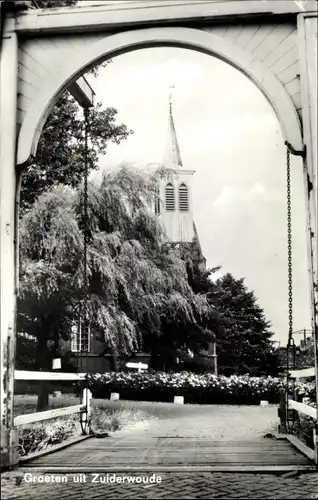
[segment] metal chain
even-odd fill
[[[286,156],[286,167],[287,181],[286,185],[287,189],[287,237],[288,259],[288,332],[287,355],[286,369],[287,369],[286,405],[287,413],[287,428],[289,432],[292,432],[294,424],[293,420],[290,420],[289,411],[289,404],[288,406],[290,387],[290,378],[289,374],[290,366],[290,354],[292,355],[291,360],[292,368],[295,369],[295,345],[293,337],[293,279],[292,256],[292,216],[291,193],[291,180],[290,157],[290,151],[287,145]],[[292,379],[293,383],[291,389],[293,400],[295,395],[295,388],[294,379]]]
[[[288,306],[289,326],[289,330],[288,339],[291,340],[293,335],[293,285],[292,262],[292,229],[291,198],[291,185],[290,162],[290,152],[287,147],[287,155],[286,159],[287,167],[287,234],[288,256]]]
[[[85,126],[84,139],[84,188],[83,211],[84,233],[83,263],[84,267],[83,274],[83,294],[84,308],[83,335],[82,339],[88,342],[88,337],[89,333],[88,328],[88,260],[87,256],[88,236],[88,139],[89,117],[89,108],[85,108],[84,111]]]
[[[83,231],[84,235],[83,248],[83,306],[81,311],[79,337],[80,343],[79,347],[80,365],[80,371],[85,372],[83,365],[83,353],[84,341],[89,346],[89,330],[88,307],[88,259],[87,255],[88,241],[88,145],[89,123],[89,108],[85,108],[84,111],[84,182],[83,205]],[[80,424],[83,436],[90,433],[90,425],[91,425],[88,408],[88,393],[86,390],[86,401],[83,403],[86,404],[86,412],[80,415]],[[85,388],[88,389],[88,374],[86,374],[85,381]]]

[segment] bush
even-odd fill
[[[43,451],[49,446],[55,445],[61,443],[74,435],[78,434],[78,425],[74,416],[66,419],[61,419],[50,422],[30,424],[19,428],[19,452],[20,456],[25,456],[31,453]]]
[[[299,419],[297,420],[293,429],[293,433],[309,447],[314,450],[313,431],[315,427],[315,420],[310,417],[302,415],[299,415]]]
[[[74,415],[70,417],[61,417],[50,422],[36,423],[19,427],[19,452],[20,456],[26,456],[33,453],[43,451],[50,447],[61,443],[72,437],[79,436],[81,429],[78,417]],[[139,422],[153,417],[139,409],[133,408],[126,404],[126,405],[113,408],[106,408],[101,405],[93,406],[91,416],[91,429],[94,434],[107,434],[107,431],[112,432],[122,429],[124,425]]]
[[[316,390],[315,381],[311,382],[306,381],[308,382],[298,382],[295,389],[297,400],[301,401],[304,397],[308,398],[313,402],[317,401],[316,400]]]
[[[116,373],[95,374],[89,375],[89,386],[94,398],[109,398],[112,392],[118,392],[121,398],[128,400],[151,401],[172,402],[175,395],[184,396],[185,403],[206,404],[259,404],[260,400],[267,400],[271,403],[278,403],[280,397],[279,392],[284,383],[280,379],[269,377],[229,376],[216,376],[210,373],[198,374],[190,372],[171,373],[153,372],[134,373],[118,372]]]
[[[140,409],[132,408],[128,403],[123,406],[106,408],[101,405],[94,406],[91,416],[91,429],[93,433],[113,432],[122,429],[124,425],[128,423],[132,424],[143,420],[147,420],[151,417]]]

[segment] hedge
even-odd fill
[[[152,372],[134,373],[118,372],[116,373],[94,374],[89,376],[88,384],[94,398],[109,398],[112,392],[120,393],[120,399],[131,400],[167,402],[172,402],[176,395],[184,397],[185,403],[204,404],[259,404],[262,399],[274,404],[279,402],[280,394],[280,389],[283,385],[282,379],[267,377],[232,376],[228,377],[214,375],[209,373],[203,374],[196,374],[189,372],[174,373]]]
[[[183,396],[186,403],[209,404],[259,404],[260,400],[266,400],[273,404],[279,403],[280,395],[280,390],[284,385],[282,378],[265,377],[235,376],[216,376],[210,373],[198,374],[191,372],[168,373],[147,371],[142,373],[132,372],[112,372],[101,374],[89,374],[88,382],[94,398],[109,398],[112,392],[119,392],[121,399],[145,401],[172,402],[176,395]],[[59,383],[51,382],[50,391],[59,390],[63,393],[73,394],[79,396],[84,385],[72,382]],[[311,401],[315,402],[315,384],[310,382],[296,384],[296,399],[301,401],[303,397],[309,397]],[[28,381],[21,381],[24,385],[23,390],[17,390],[17,380],[14,393],[19,394],[36,394],[38,389],[38,381],[33,384]]]

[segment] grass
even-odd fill
[[[79,415],[72,415],[54,419],[47,421],[23,425],[18,428],[19,436],[19,443],[20,447],[19,452],[21,456],[27,456],[36,452],[43,451],[55,445],[69,440],[81,434]],[[94,434],[98,435],[120,430],[127,425],[150,419],[152,416],[140,409],[133,407],[129,402],[115,406],[107,407],[107,401],[100,403],[93,402],[91,416],[91,428]],[[15,416],[36,412],[36,396],[15,396]],[[71,395],[64,395],[59,398],[51,398],[49,408],[59,408],[72,405],[79,403],[79,399]]]

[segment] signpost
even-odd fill
[[[148,365],[140,362],[136,363],[137,362],[129,362],[125,365],[129,368],[137,368],[139,373],[143,372],[141,371],[148,368]]]

